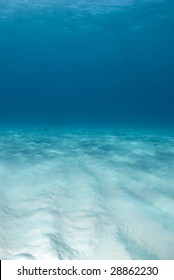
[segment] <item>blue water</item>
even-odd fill
[[[70,259],[174,259],[174,175],[174,105],[174,0],[8,0],[0,0],[0,259],[32,259],[47,258]]]
[[[173,108],[174,98],[174,85],[173,81],[174,73],[174,2],[169,0],[152,1],[148,0],[83,0],[79,1],[75,0],[0,0],[0,114],[1,122],[30,122],[62,124],[71,122],[80,123],[106,122],[121,123],[130,123],[164,124],[174,123],[174,112]]]

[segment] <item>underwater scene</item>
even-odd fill
[[[174,0],[0,0],[0,259],[10,260],[25,259],[98,260],[144,260],[174,260]]]

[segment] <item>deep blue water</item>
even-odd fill
[[[174,112],[173,108],[174,100],[174,2],[169,0],[152,1],[148,0],[65,0],[0,0],[0,123],[33,123],[68,124],[73,122],[78,123],[109,123],[149,125],[156,124],[163,126],[174,124]]]

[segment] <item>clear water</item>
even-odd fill
[[[0,0],[0,259],[43,259],[47,258],[68,259],[174,259],[174,109],[174,0]]]
[[[0,217],[1,221],[0,236],[0,252],[1,258],[10,259],[42,259],[47,258],[70,259],[174,259],[174,179],[173,175],[174,161],[174,141],[173,136],[157,135],[134,131],[106,131],[87,129],[53,129],[47,130],[40,129],[34,130],[28,130],[0,131],[0,190],[1,200]]]
[[[39,123],[63,124],[76,123],[108,123],[132,125],[134,123],[150,125],[174,125],[174,119],[174,85],[173,81],[174,73],[174,0],[0,0],[0,123]]]

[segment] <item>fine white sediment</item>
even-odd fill
[[[89,131],[85,133],[81,131],[64,131],[52,129],[48,130],[4,130],[0,130],[0,259],[46,259],[50,258],[61,259],[174,259],[174,172],[174,141],[172,136],[156,135],[141,133],[121,133],[109,131]]]

